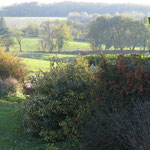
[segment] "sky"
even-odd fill
[[[0,0],[0,6],[4,6],[11,5],[16,3],[20,4],[18,3],[30,2],[37,1],[35,2],[44,3],[51,3],[63,1],[67,1],[82,2],[100,2],[113,4],[114,3],[132,3],[137,4],[150,5],[150,0]]]

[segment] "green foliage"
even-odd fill
[[[10,51],[10,47],[11,47],[15,44],[14,41],[13,36],[12,38],[12,34],[9,30],[8,32],[1,36],[0,37],[0,46],[4,48],[5,48],[5,49],[8,53]]]
[[[39,35],[39,26],[36,24],[29,24],[29,25],[23,28],[22,31],[24,34],[24,36],[29,37],[38,37]]]
[[[25,65],[21,60],[20,58],[16,57],[15,56],[2,51],[0,51],[0,77],[1,79],[5,79],[11,77],[16,79],[20,81],[24,81],[26,76],[27,76],[28,73],[25,67]]]
[[[59,51],[61,51],[64,45],[65,45],[70,41],[73,39],[70,29],[67,25],[66,22],[62,21],[64,22],[62,22],[54,27],[54,32],[53,30],[54,34],[54,35],[56,39],[56,43]]]
[[[42,40],[40,41],[41,49],[44,50],[48,50],[50,52],[54,51],[56,48],[60,51],[62,50],[63,46],[67,44],[68,42],[72,40],[72,37],[70,29],[67,25],[65,21],[55,23],[53,26],[50,21],[45,21],[47,22],[42,23],[41,28],[42,26],[41,31],[41,36]]]
[[[143,50],[146,50],[146,47],[148,47],[148,44],[150,39],[149,32],[150,32],[149,27],[146,17],[144,21],[143,21],[121,15],[115,15],[112,17],[108,16],[104,15],[106,16],[101,16],[94,20],[90,22],[89,26],[89,30],[87,35],[87,39],[89,40],[91,47],[94,50],[100,50],[114,48],[112,49],[119,50],[117,49],[123,50],[126,48],[130,49],[131,50],[135,50],[136,47],[143,47]]]
[[[6,26],[6,24],[3,16],[1,14],[0,16],[0,36],[6,34],[8,30]]]
[[[43,71],[43,77],[37,78],[37,82],[35,84],[35,92],[36,90],[35,96],[28,99],[25,103],[22,108],[24,117],[24,126],[26,127],[26,131],[44,137],[45,140],[53,142],[64,141],[68,139],[77,140],[80,135],[81,129],[86,123],[91,114],[90,107],[90,103],[92,92],[94,89],[96,81],[88,65],[87,61],[80,57],[73,62],[65,64],[61,63],[55,67],[51,68],[50,72],[44,73]]]
[[[0,17],[0,45],[1,47],[5,47],[7,52],[8,51],[9,51],[10,46],[14,45],[14,41],[12,37],[11,33],[7,27],[5,23],[4,17],[1,15],[0,14],[1,19]]]
[[[102,63],[103,57],[103,55],[101,54],[99,55],[88,55],[84,57],[84,58],[88,60],[90,66],[91,65],[93,64],[94,66],[98,66]],[[106,58],[110,60],[115,60],[117,57],[117,55],[112,55],[109,54],[105,55]]]
[[[55,144],[49,144],[47,150],[60,150],[58,148],[53,145]]]

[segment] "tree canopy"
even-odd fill
[[[99,50],[113,48],[117,50],[118,49],[122,50],[126,48],[133,50],[136,48],[134,47],[143,47],[144,51],[148,45],[150,41],[150,27],[148,24],[148,20],[146,17],[144,20],[140,20],[128,17],[117,15],[112,16],[114,17],[101,16],[99,17],[95,20],[91,21],[88,27],[89,30],[88,31],[87,38],[89,41],[93,50]]]

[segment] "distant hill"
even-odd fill
[[[11,17],[65,17],[71,12],[86,12],[89,14],[95,14],[93,13],[102,14],[110,14],[112,15],[117,12],[120,13],[132,12],[136,12],[146,14],[150,13],[150,6],[139,5],[133,4],[112,4],[98,3],[94,3],[76,2],[62,2],[50,4],[38,4],[37,2],[34,2],[30,3],[23,3],[21,4],[4,7],[3,10],[0,10],[0,14],[1,12],[4,16]]]

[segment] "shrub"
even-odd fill
[[[36,79],[35,86],[35,91],[36,91],[35,95],[27,100],[23,106],[24,122],[25,129],[30,132],[36,135],[39,135],[45,138],[45,140],[53,142],[60,141],[64,141],[69,138],[77,140],[80,135],[81,128],[84,126],[89,117],[91,113],[90,108],[90,103],[91,97],[95,87],[96,81],[88,65],[87,61],[80,57],[73,62],[65,64],[61,63],[56,67],[51,68],[50,72],[43,73],[43,77],[41,76]]]
[[[100,65],[102,61],[104,56],[102,55],[104,54],[99,54],[101,55],[90,55],[83,57],[88,60],[90,66],[91,65],[93,64],[94,66],[99,65]],[[115,60],[118,55],[112,55],[109,54],[105,55],[109,60]]]
[[[150,103],[148,102],[141,102],[141,99],[140,101],[134,102],[133,105],[133,109],[125,109],[121,115],[119,114],[121,113],[116,113],[112,118],[112,122],[113,136],[119,140],[124,146],[125,147],[130,150],[148,150],[150,147],[150,107]]]
[[[148,150],[150,146],[150,140],[149,142],[150,136],[150,102],[145,101],[141,99],[134,102],[132,102],[132,110],[128,107],[124,108],[124,110],[114,112],[110,112],[106,107],[101,109],[95,109],[97,110],[92,117],[87,123],[84,129],[83,130],[81,138],[81,145],[84,149],[89,150],[142,150]]]
[[[3,80],[10,77],[17,79],[19,81],[24,81],[25,77],[26,77],[28,72],[27,71],[25,67],[25,65],[21,60],[21,59],[15,56],[5,52],[1,51],[0,52],[0,78]]]
[[[49,147],[45,150],[59,150],[59,148],[55,147],[54,144],[50,144],[52,145],[48,144],[47,147]]]
[[[12,93],[16,93],[17,91],[18,85],[18,81],[16,79],[9,77],[11,78],[8,78],[4,80],[0,80],[0,96],[4,96],[9,94],[11,92]]]
[[[91,65],[93,64],[95,66],[100,64],[102,59],[101,55],[90,55],[83,57],[88,60],[90,66]]]
[[[85,126],[82,131],[81,138],[81,142],[80,144],[82,149],[89,150],[123,150],[123,146],[119,140],[112,134],[112,131],[110,113],[106,106],[101,106],[103,107],[94,107],[95,111],[95,112],[92,116],[87,122]]]
[[[103,58],[101,62],[99,71],[95,74],[95,78],[98,78],[100,82],[99,87],[97,94],[98,98],[102,101],[104,101],[110,106],[117,105],[121,104],[122,106],[127,105],[133,100],[135,100],[138,98],[144,98],[148,100],[150,97],[149,92],[150,94],[150,73],[149,66],[150,68],[150,63],[147,59],[147,61],[143,61],[140,56],[134,55],[129,56],[119,55],[117,59],[115,61],[111,61],[107,59],[107,58],[103,56]]]

